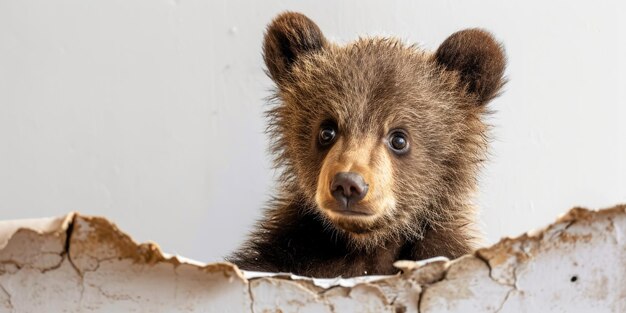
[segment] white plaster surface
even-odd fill
[[[607,312],[618,313],[626,311],[626,204],[599,211],[573,209],[550,226],[515,238],[506,238],[494,245],[452,261],[440,257],[422,261],[398,261],[395,265],[403,272],[392,276],[322,279],[309,278],[277,273],[241,272],[231,264],[223,263],[202,264],[163,254],[154,243],[138,244],[106,219],[75,214],[49,219],[0,222],[0,312],[253,312],[257,313],[276,312],[422,312]]]
[[[479,0],[419,1],[203,0],[0,0],[0,219],[61,215],[71,209],[109,217],[140,240],[157,240],[166,250],[204,261],[218,261],[240,243],[270,196],[273,177],[267,155],[262,112],[272,84],[262,71],[261,44],[264,28],[274,16],[285,9],[302,11],[316,21],[329,37],[343,43],[362,35],[395,35],[434,50],[450,33],[466,27],[483,27],[492,31],[505,44],[509,58],[508,83],[502,96],[491,104],[497,112],[488,119],[495,127],[492,153],[480,181],[481,223],[489,243],[551,221],[559,212],[575,205],[599,207],[626,201],[626,39],[626,1],[517,1]]]

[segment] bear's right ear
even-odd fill
[[[478,101],[478,105],[484,105],[498,95],[499,91],[506,81],[503,75],[506,64],[506,58],[504,50],[500,43],[497,42],[490,33],[480,29],[466,29],[453,34],[444,41],[436,52],[435,57],[437,62],[448,70],[454,71],[458,72],[461,83],[467,92],[475,95]]]
[[[293,12],[285,12],[276,17],[268,27],[265,36],[263,50],[264,59],[270,75],[275,82],[280,85],[288,75],[294,62],[300,57],[305,54],[320,50],[327,45],[326,40],[318,26],[311,20],[302,14]]]

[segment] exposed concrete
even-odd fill
[[[346,279],[316,279],[277,273],[242,272],[229,263],[205,264],[165,254],[153,243],[138,244],[104,218],[83,216],[75,213],[56,218],[0,222],[0,312],[343,312],[626,312],[626,205],[595,212],[578,208],[572,210],[544,229],[530,232],[516,238],[505,238],[495,245],[451,261],[441,258],[419,261],[400,261],[395,264],[403,273],[392,276],[369,276]]]

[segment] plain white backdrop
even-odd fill
[[[205,261],[219,260],[241,242],[271,195],[274,176],[266,149],[263,114],[272,84],[263,72],[261,45],[264,28],[276,14],[285,10],[302,11],[314,20],[330,39],[344,43],[366,35],[395,35],[409,42],[419,42],[425,49],[434,49],[452,32],[469,27],[485,27],[505,44],[509,60],[505,93],[490,105],[497,112],[488,119],[494,125],[491,155],[481,176],[476,202],[481,209],[479,222],[488,243],[547,224],[573,205],[599,208],[626,201],[626,19],[626,4],[617,1],[347,1],[115,0],[0,0],[0,219],[28,218],[63,214],[72,210],[109,217],[138,241],[154,240],[166,251]]]

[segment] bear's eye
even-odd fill
[[[408,150],[409,145],[406,133],[402,131],[393,131],[390,135],[388,140],[389,146],[395,153],[400,154],[406,153]]]
[[[319,136],[319,143],[324,146],[329,144],[332,143],[336,136],[336,127],[332,125],[323,125],[320,129]]]

